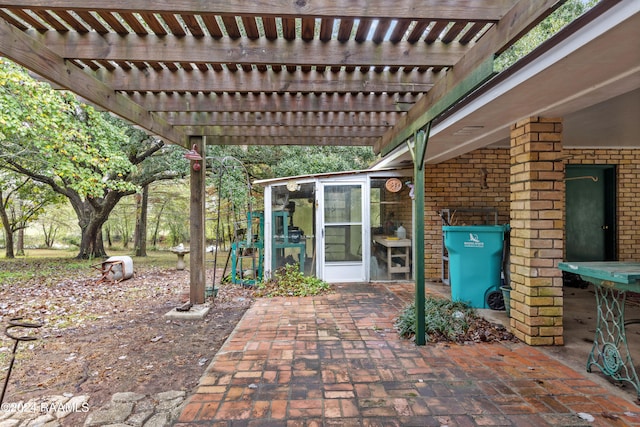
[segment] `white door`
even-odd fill
[[[321,278],[329,283],[344,282],[366,282],[365,269],[365,260],[368,255],[369,251],[365,244],[366,222],[364,182],[331,183],[321,183],[321,191],[319,192],[320,236],[318,248],[320,265]]]

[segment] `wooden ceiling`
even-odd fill
[[[450,104],[475,80],[487,78],[486,72],[473,76],[520,35],[558,6],[559,0],[289,0],[50,0],[44,1],[0,0],[0,54],[21,64],[58,87],[68,88],[92,104],[111,111],[169,142],[189,146],[189,136],[207,135],[207,143],[224,144],[370,145],[383,152],[432,118],[428,113],[438,102]]]

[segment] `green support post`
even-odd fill
[[[415,233],[414,240],[415,248],[414,252],[415,256],[414,264],[415,278],[416,283],[415,290],[415,302],[417,319],[416,340],[417,345],[426,345],[425,308],[425,276],[424,269],[425,265],[424,258],[424,208],[425,176],[425,157],[431,122],[426,125],[426,130],[420,130],[414,136],[414,147],[412,151],[410,146],[409,146],[414,162],[414,213]]]

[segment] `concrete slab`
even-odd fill
[[[211,307],[207,304],[196,304],[191,307],[188,311],[179,311],[175,308],[165,314],[165,317],[170,319],[193,320],[202,320],[208,313]]]

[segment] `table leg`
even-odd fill
[[[405,250],[405,266],[409,266],[411,265],[410,248],[411,247],[406,247]],[[408,270],[405,274],[405,280],[408,280],[410,276],[410,267]]]
[[[626,291],[619,291],[605,286],[595,285],[597,309],[597,318],[596,331],[593,346],[587,361],[587,371],[591,373],[591,366],[595,365],[606,375],[617,381],[625,381],[630,383],[635,387],[637,395],[640,399],[640,383],[628,348],[625,330],[624,314]]]

